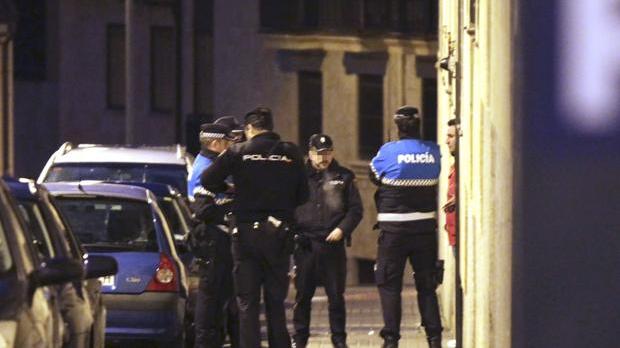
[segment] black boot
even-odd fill
[[[385,338],[384,341],[382,348],[398,348],[398,340],[391,339],[389,338]]]
[[[307,344],[307,339],[305,339],[297,337],[293,337],[292,344],[292,348],[306,348]]]
[[[434,337],[428,338],[429,348],[441,348],[441,336],[436,336]]]
[[[348,347],[345,342],[333,342],[333,347],[336,348],[348,348]]]

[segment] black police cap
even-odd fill
[[[212,123],[226,126],[233,131],[243,130],[243,129],[242,125],[238,122],[234,116],[223,116],[213,121],[215,122]]]
[[[205,123],[200,126],[200,131],[199,135],[201,139],[221,139],[226,138],[229,133],[230,133],[231,129],[225,125],[212,123]]]
[[[329,151],[333,150],[333,141],[328,135],[324,134],[313,134],[309,139],[309,143],[308,145],[310,149],[318,152],[325,151]]]
[[[395,120],[400,119],[406,118],[408,119],[419,118],[419,112],[417,108],[412,106],[402,106],[396,110],[394,117]]]

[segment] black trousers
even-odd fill
[[[215,253],[206,264],[200,266],[200,279],[196,297],[195,320],[195,348],[221,348],[224,343],[225,334],[228,333],[230,339],[231,347],[235,348],[239,346],[238,309],[234,296],[232,271],[233,267],[230,238],[223,232],[217,234]]]
[[[323,283],[329,302],[329,321],[333,342],[346,342],[345,326],[346,322],[346,315],[344,295],[346,276],[346,254],[343,242],[332,244],[312,240],[311,250],[303,249],[297,249],[294,256],[296,268],[295,286],[297,291],[294,312],[295,341],[306,344],[309,336],[311,307],[311,301],[319,281]]]
[[[414,276],[417,292],[418,305],[427,337],[431,338],[441,336],[442,328],[437,298],[435,290],[438,285],[436,281],[437,233],[416,234],[393,233],[382,231],[378,243],[378,254],[375,269],[375,277],[379,292],[385,325],[380,334],[385,339],[400,340],[401,306],[401,294],[403,282],[403,274],[406,261],[410,262],[414,271]]]
[[[289,255],[285,250],[285,244],[286,236],[282,229],[277,229],[267,221],[258,223],[238,223],[232,246],[234,262],[233,274],[239,312],[240,328],[240,347],[245,348],[259,348],[261,341],[259,316],[261,287],[263,292],[269,344],[269,348],[287,348],[291,346],[290,337],[286,325],[285,309],[284,302],[287,296],[289,281],[288,277],[289,261]]]

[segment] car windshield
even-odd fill
[[[174,234],[181,235],[185,235],[189,229],[188,224],[180,208],[175,200],[166,197],[166,198],[160,200],[159,204],[163,212],[171,230]]]
[[[89,198],[59,197],[58,202],[75,235],[87,250],[110,249],[117,251],[158,251],[157,239],[153,216],[149,205],[145,202],[129,200],[106,198]]]
[[[58,163],[51,167],[49,172],[45,180],[47,182],[62,182],[88,180],[115,181],[152,182],[170,185],[185,194],[187,189],[187,171],[185,166],[181,165],[149,164],[101,163]]]
[[[3,226],[0,223],[0,274],[4,273],[12,268],[13,263],[5,233]]]

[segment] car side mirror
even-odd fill
[[[84,264],[86,269],[86,279],[92,279],[102,277],[109,276],[117,274],[118,270],[118,266],[117,262],[114,258],[110,256],[100,255],[91,255],[89,254],[85,260]]]
[[[68,258],[54,258],[44,262],[30,274],[30,286],[32,294],[39,287],[61,284],[76,281],[81,281],[84,277],[84,267],[79,261]]]

